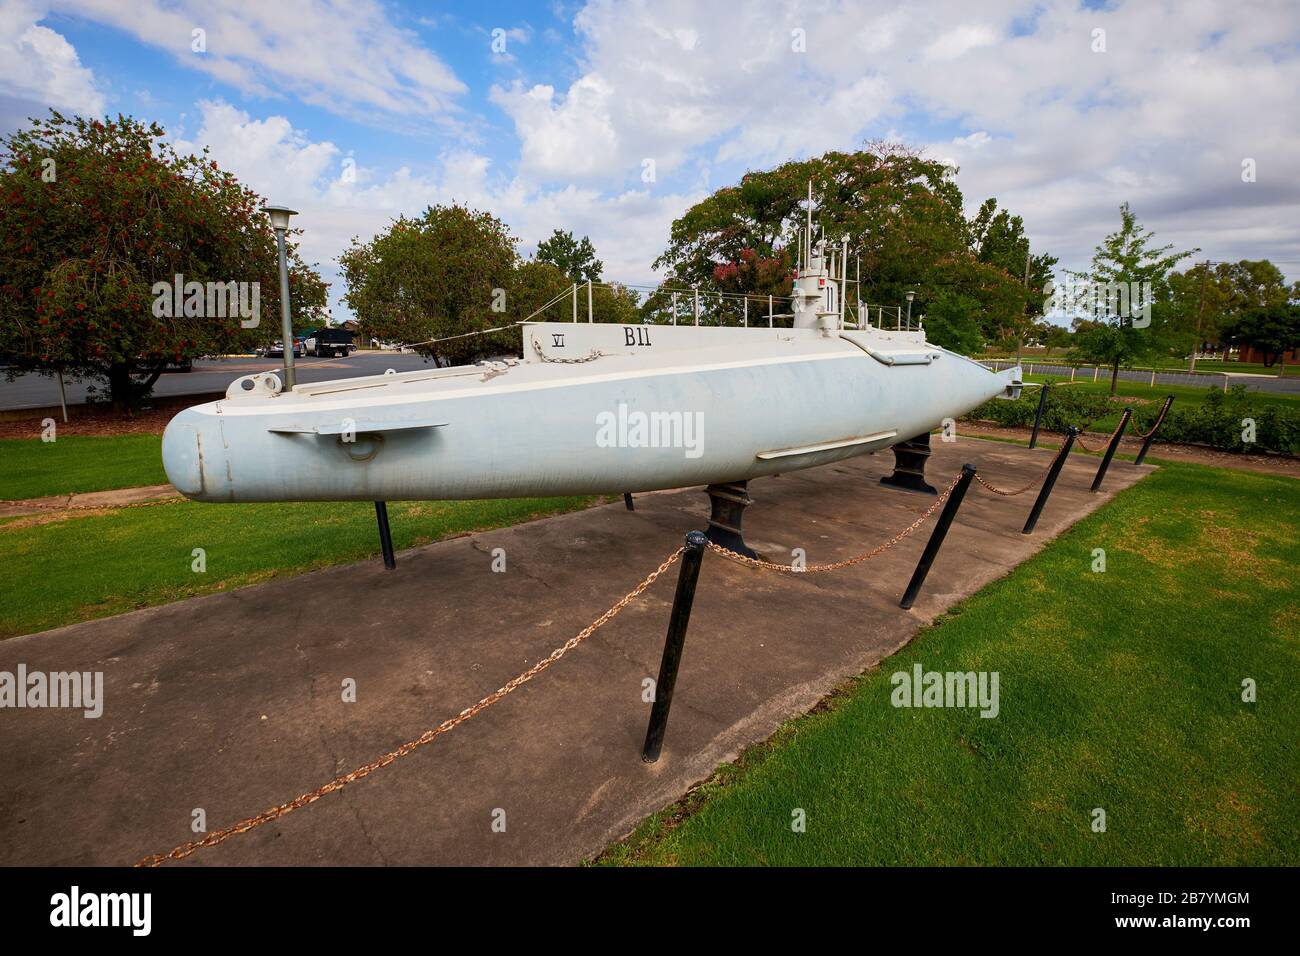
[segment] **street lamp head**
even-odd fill
[[[905,294],[905,298],[909,304],[912,302],[916,294],[914,291],[907,291]]]
[[[298,212],[285,206],[269,205],[264,207],[265,211],[269,214],[273,228],[277,231],[287,230],[290,218]]]

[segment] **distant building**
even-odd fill
[[[1242,345],[1238,352],[1238,361],[1245,363],[1260,364],[1276,364],[1277,356],[1257,349],[1249,345]],[[1283,354],[1283,364],[1288,365],[1295,365],[1300,364],[1300,348],[1295,348]]]

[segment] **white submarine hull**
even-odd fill
[[[927,432],[997,396],[1019,394],[1019,368],[999,373],[926,342],[920,332],[535,323],[523,326],[525,360],[341,380],[282,390],[274,373],[249,376],[233,382],[225,399],[185,409],[168,424],[161,449],[168,479],[186,497],[207,502],[350,500],[376,501],[493,498],[634,492],[743,480],[820,465],[885,448]]]

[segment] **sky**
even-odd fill
[[[213,158],[269,200],[298,209],[304,255],[330,283],[334,317],[347,317],[336,259],[354,237],[367,240],[396,217],[452,200],[490,211],[507,223],[527,256],[555,227],[591,237],[609,280],[650,283],[672,221],[697,201],[751,171],[877,139],[906,142],[954,166],[970,214],[990,195],[1023,219],[1035,252],[1050,252],[1072,269],[1086,266],[1094,246],[1119,224],[1119,203],[1130,202],[1143,225],[1179,249],[1199,248],[1198,259],[1271,258],[1293,280],[1300,277],[1300,5],[1293,2],[877,2],[704,0],[402,3],[362,0],[0,0],[0,133],[52,108],[85,115],[126,114],[157,122],[187,152],[209,147]]]

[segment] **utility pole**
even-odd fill
[[[1016,363],[1018,367],[1021,363],[1021,358],[1024,335],[1024,321],[1027,317],[1028,313],[1022,317],[1022,322],[1017,330],[1017,348]],[[1024,278],[1023,285],[1028,290],[1030,273],[1031,255],[1029,248],[1027,246]]]
[[[1211,262],[1207,260],[1203,265],[1204,270],[1200,287],[1199,299],[1195,327],[1194,340],[1192,344],[1189,361],[1189,372],[1195,372],[1196,355],[1201,339],[1201,329],[1206,287]]]

